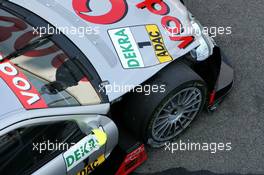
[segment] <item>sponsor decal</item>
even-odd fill
[[[146,30],[147,30],[151,41],[156,55],[161,64],[169,61],[172,61],[173,59],[168,52],[164,44],[164,42],[160,32],[157,26],[158,25],[146,25]]]
[[[161,23],[164,29],[170,33],[170,37],[169,37],[171,41],[179,41],[178,48],[183,49],[184,49],[188,46],[193,42],[194,38],[193,36],[180,36],[180,35],[182,31],[180,30],[182,25],[179,19],[175,17],[167,15],[170,11],[170,9],[167,3],[166,3],[162,0],[145,0],[135,6],[140,9],[146,9],[153,14],[159,15],[162,16],[161,21]],[[157,8],[156,10],[155,5],[159,5],[160,7],[158,10]],[[176,26],[177,27],[173,27],[169,26],[173,23],[175,24],[172,26]]]
[[[126,68],[130,69],[133,68],[137,68],[144,67],[144,65],[142,57],[137,44],[129,27],[125,27],[127,28],[122,28],[110,30],[108,32],[116,50],[121,62],[123,67]]]
[[[99,145],[102,146],[106,143],[107,139],[107,136],[105,132],[104,132],[100,129],[93,129],[92,132],[96,137]]]
[[[93,10],[89,7],[90,3],[91,0],[73,0],[72,3],[72,5],[77,15],[88,22],[94,23],[97,24],[111,24],[115,23],[119,21],[126,15],[127,11],[127,7],[126,0],[109,0],[111,4],[111,10],[106,13],[102,15],[97,16],[91,15],[90,14],[92,11]]]
[[[106,156],[102,155],[95,160],[95,161],[90,164],[86,166],[85,167],[84,169],[77,173],[77,175],[87,175],[91,173],[99,166],[105,161],[105,157]]]
[[[157,25],[153,24],[149,25],[129,26],[117,29],[113,29],[108,31],[111,39],[121,61],[123,67],[132,69],[133,68],[138,68],[154,66],[163,63],[168,62],[173,60],[166,47],[160,31]]]
[[[13,92],[18,98],[21,103],[24,107],[26,109],[34,109],[47,108],[47,105],[37,90],[29,81],[25,75],[14,65],[9,61],[5,61],[1,63],[0,64],[0,78],[2,78]]]
[[[169,37],[171,41],[178,41],[179,43],[177,47],[184,50],[187,46],[193,42],[194,38],[193,36],[180,36],[181,32],[180,28],[181,22],[179,19],[173,16],[169,15],[170,11],[171,11],[169,5],[163,0],[143,0],[142,2],[138,3],[135,7],[139,9],[146,9],[152,14],[159,15],[161,18],[161,23],[164,29],[169,32],[171,36]],[[126,0],[109,0],[111,4],[111,9],[106,13],[102,15],[98,16],[94,16],[89,14],[92,10],[89,6],[91,0],[72,0],[72,5],[74,10],[79,17],[91,23],[98,24],[106,25],[110,24],[114,24],[122,20],[127,14],[128,8]],[[175,28],[173,30],[169,24],[174,23]],[[157,4],[160,8],[155,8]]]
[[[102,131],[98,129],[94,130],[93,129],[93,134],[91,134],[83,138],[83,139],[73,146],[63,154],[64,159],[66,164],[67,170],[68,171],[69,171],[81,162],[87,158],[96,151],[102,146],[106,143],[106,138],[107,138],[106,134]]]
[[[168,5],[164,2],[162,1],[164,0],[144,0],[143,2],[139,3],[136,5],[137,7],[142,9],[146,8],[152,13],[158,15],[166,15],[168,14],[170,10]],[[158,9],[156,9],[155,6],[157,4],[161,7]]]

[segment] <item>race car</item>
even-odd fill
[[[36,0],[32,1],[24,0],[0,0],[0,88],[1,92],[0,121],[0,174],[76,174],[85,175],[90,173],[123,175],[128,174],[145,161],[147,157],[144,144],[154,147],[159,147],[180,136],[204,108],[212,112],[233,87],[233,70],[227,59],[222,57],[221,51],[214,41],[208,34],[204,33],[201,25],[186,8],[180,0],[105,0],[101,2],[88,0]]]

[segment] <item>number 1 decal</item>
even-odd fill
[[[126,0],[109,0],[112,6],[111,10],[105,14],[104,15],[96,16],[92,16],[89,14],[92,10],[89,6],[91,0],[73,0],[72,3],[74,9],[78,16],[80,16],[80,17],[88,22],[96,24],[111,24],[115,23],[119,21],[126,15],[128,6],[127,8]]]

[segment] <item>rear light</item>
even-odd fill
[[[144,145],[143,144],[135,150],[128,154],[126,156],[123,162],[119,168],[115,175],[127,175],[132,172],[139,166],[144,162],[147,160],[147,156]]]

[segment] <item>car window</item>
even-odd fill
[[[85,136],[80,130],[78,126],[73,122],[60,122],[58,123],[43,125],[34,126],[23,128],[18,129],[0,137],[0,174],[10,174],[14,175],[19,174],[29,174],[35,171],[54,158],[71,147]]]
[[[1,34],[0,39],[0,53],[5,57],[12,56],[11,64],[22,74],[26,76],[27,80],[37,91],[48,107],[60,107],[69,106],[86,105],[97,104],[101,102],[99,94],[92,84],[94,78],[91,74],[87,74],[87,66],[80,62],[77,55],[71,57],[60,47],[52,40],[52,36],[48,37],[31,48],[30,44],[44,37],[35,31],[33,27],[23,20],[5,11],[0,9],[0,30]],[[26,47],[26,51],[21,54],[20,50]]]

